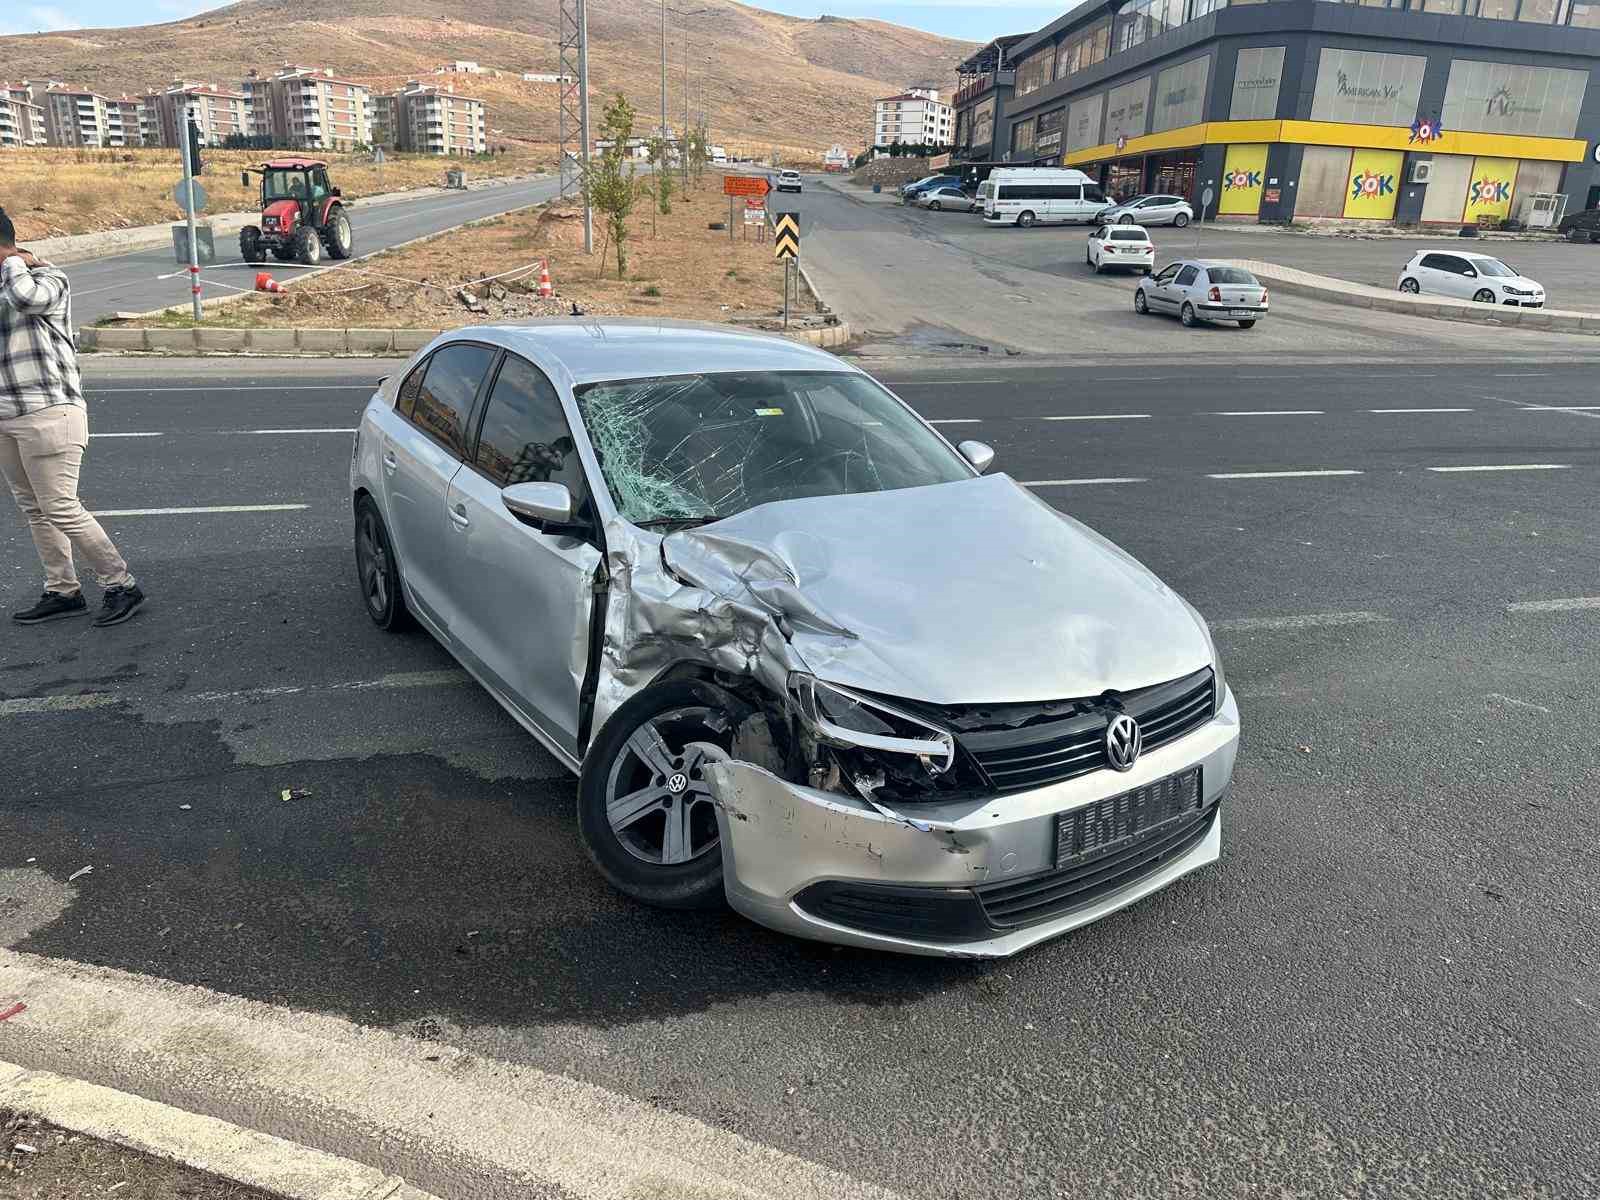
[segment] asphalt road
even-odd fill
[[[556,194],[558,181],[554,177],[436,195],[351,210],[357,259],[400,243],[523,206],[546,201]],[[85,326],[118,311],[141,312],[189,300],[187,278],[159,278],[182,270],[169,247],[101,258],[65,267],[73,288],[74,319]],[[235,289],[251,289],[257,267],[245,267],[239,255],[236,236],[218,237],[218,264],[203,269],[203,280],[217,280],[205,290],[206,297],[233,294]],[[274,264],[269,271],[281,282],[305,273],[294,264]]]
[[[865,203],[813,180],[802,194],[772,198],[771,207],[801,212],[802,255],[815,285],[864,340],[869,353],[945,351],[976,354],[1177,354],[1228,359],[1241,354],[1306,352],[1402,357],[1432,353],[1489,360],[1504,354],[1542,354],[1563,359],[1600,352],[1600,338],[1478,326],[1340,306],[1273,291],[1271,315],[1247,333],[1229,325],[1183,331],[1172,317],[1138,318],[1131,309],[1135,282],[1130,272],[1096,276],[1085,262],[1087,230],[1082,226],[990,227],[971,214],[928,212],[895,204]],[[1289,234],[1201,232],[1155,230],[1158,264],[1193,255],[1196,235],[1205,256],[1257,258],[1393,287],[1399,266],[1414,248],[1409,243],[1364,242]],[[1482,242],[1505,250],[1516,264],[1537,274],[1524,251],[1534,249],[1584,264],[1599,247],[1538,247]],[[1600,311],[1592,280],[1586,278],[1582,291]],[[1565,306],[1581,298],[1563,289],[1556,302]]]
[[[879,372],[948,433],[993,442],[1002,468],[1141,557],[1211,618],[1247,726],[1219,862],[1109,920],[994,965],[897,958],[799,943],[723,915],[662,914],[620,900],[590,869],[574,833],[572,784],[425,635],[383,636],[368,625],[352,583],[345,432],[382,364],[274,367],[93,363],[86,499],[99,510],[289,507],[106,518],[152,598],[135,622],[108,632],[77,623],[0,630],[0,869],[37,873],[66,906],[38,917],[0,896],[0,938],[19,948],[348,1017],[596,1082],[915,1196],[1580,1197],[1600,1191],[1599,806],[1593,699],[1600,686],[1600,414],[1583,365],[1458,364],[1422,356],[1384,363],[1130,359],[1059,364],[885,362]],[[0,588],[19,603],[37,590],[36,565],[18,520],[0,521]]]

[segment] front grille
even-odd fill
[[[1181,679],[1145,689],[1060,706],[1069,710],[1065,715],[1010,728],[1002,727],[1009,706],[998,706],[988,711],[988,727],[958,733],[958,741],[983,770],[996,791],[1003,794],[1031,789],[1075,778],[1106,767],[1104,736],[1109,720],[1120,711],[1130,714],[1140,723],[1145,751],[1154,749],[1178,739],[1209,721],[1215,714],[1214,675],[1209,667]]]
[[[1132,885],[1192,849],[1206,836],[1217,816],[1219,804],[1215,804],[1156,827],[1130,841],[1120,842],[1099,853],[1081,856],[1063,868],[1019,880],[978,886],[977,892],[990,924],[1001,930],[1019,928],[1054,919]]]

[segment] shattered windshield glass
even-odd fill
[[[640,525],[719,520],[766,502],[796,498],[896,490],[970,478],[973,472],[951,449],[878,385],[863,375],[835,372],[752,372],[678,375],[596,383],[576,388],[575,397],[613,499],[623,516]]]

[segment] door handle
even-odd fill
[[[397,461],[392,451],[386,449],[382,458],[383,465],[386,471],[391,474],[395,472],[397,468]]]
[[[458,503],[449,509],[450,520],[460,528],[466,528],[470,526],[470,520],[463,504]]]

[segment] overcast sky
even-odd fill
[[[956,37],[982,42],[1002,34],[1031,31],[1049,22],[1072,6],[1077,0],[1065,0],[1049,6],[1021,0],[990,0],[986,3],[970,3],[965,0],[763,0],[759,7],[804,17],[826,14],[850,17],[872,17]],[[24,0],[0,1],[0,34],[126,25],[132,13],[124,0],[52,0],[40,4]],[[210,0],[156,0],[147,10],[156,21],[171,21],[222,5]]]

